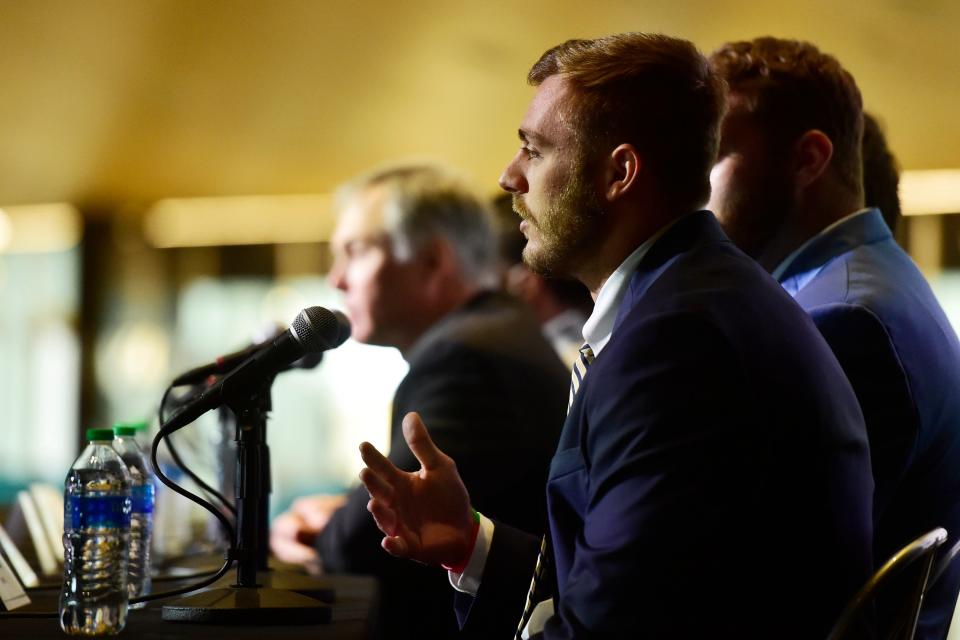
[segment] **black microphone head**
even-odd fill
[[[291,327],[291,332],[306,352],[316,352],[335,348],[344,342],[350,335],[350,323],[344,314],[338,311],[331,311],[322,307],[315,306],[306,308],[298,314]]]

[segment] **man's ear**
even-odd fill
[[[453,248],[448,240],[440,236],[434,236],[425,242],[417,252],[416,259],[421,276],[424,280],[424,284],[435,281],[438,277],[444,278],[460,270],[459,263]]]
[[[605,164],[606,168],[605,183],[605,194],[608,201],[616,201],[637,187],[642,166],[640,156],[635,147],[630,144],[621,144],[611,151]]]
[[[827,171],[833,156],[833,144],[829,137],[821,131],[814,129],[805,132],[796,142],[794,148],[794,174],[798,186],[805,187],[816,181]]]

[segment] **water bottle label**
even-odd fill
[[[144,484],[132,487],[132,513],[142,513],[146,514],[153,513],[155,500],[154,491],[154,486],[152,482],[148,482]]]
[[[65,528],[69,530],[80,530],[90,528],[129,528],[131,512],[131,499],[125,496],[68,496],[65,505]]]

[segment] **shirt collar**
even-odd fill
[[[773,270],[771,274],[774,279],[779,281],[783,275],[790,267],[794,260],[819,238],[829,233],[840,225],[853,218],[870,212],[871,208],[864,208],[848,215],[832,223],[815,235],[806,240],[803,244],[790,254]]]
[[[673,221],[664,226],[644,242],[626,258],[608,278],[602,286],[595,301],[594,310],[583,326],[583,335],[585,343],[589,345],[596,357],[610,340],[620,304],[627,290],[631,276],[653,245],[677,221]]]

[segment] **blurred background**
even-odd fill
[[[438,159],[465,170],[479,188],[495,194],[498,173],[517,148],[516,129],[532,91],[524,82],[526,71],[545,49],[563,40],[628,30],[660,31],[690,39],[707,52],[726,41],[769,34],[810,40],[837,56],[857,78],[868,110],[877,116],[902,167],[901,194],[905,216],[896,235],[928,275],[956,326],[960,328],[960,3],[953,0],[814,0],[802,3],[689,0],[685,2],[528,0],[522,3],[493,1],[331,2],[316,0],[1,0],[0,5],[0,504],[33,481],[61,484],[88,427],[155,417],[161,395],[173,375],[245,345],[277,324],[285,326],[307,305],[339,308],[339,296],[323,279],[329,264],[330,194],[339,183],[380,163],[414,156]],[[345,487],[356,477],[360,440],[386,445],[390,399],[406,367],[396,351],[346,343],[314,370],[286,373],[277,380],[269,437],[274,463],[274,512],[302,492]],[[215,471],[211,457],[222,437],[215,414],[176,434],[186,458],[208,477]]]

